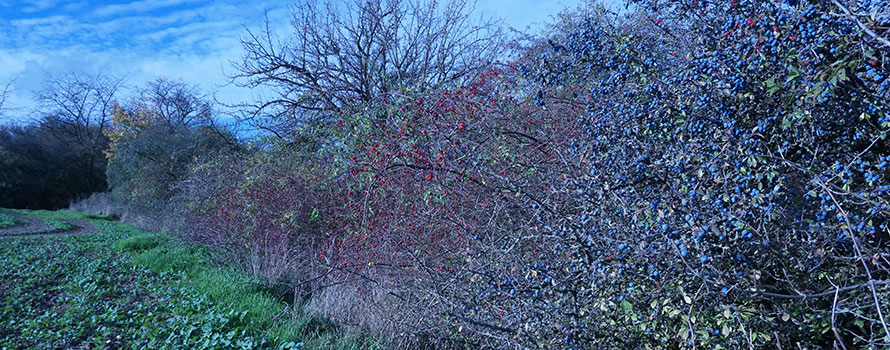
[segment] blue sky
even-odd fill
[[[27,1],[0,0],[0,83],[16,78],[12,93],[5,106],[7,118],[30,116],[35,105],[34,95],[48,75],[70,72],[103,73],[125,77],[130,87],[136,87],[159,76],[182,80],[199,87],[225,101],[234,101],[249,97],[249,92],[224,86],[231,71],[230,61],[241,59],[242,50],[238,40],[245,27],[256,29],[261,26],[264,14],[268,14],[272,27],[287,32],[288,1],[262,2],[243,0],[210,1],[198,0],[80,1],[35,0]],[[477,0],[477,11],[482,14],[502,17],[509,25],[522,29],[529,25],[539,25],[566,6],[576,7],[580,0]]]

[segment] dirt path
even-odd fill
[[[0,211],[0,213],[13,217],[18,221],[23,223],[18,225],[0,230],[0,237],[22,237],[39,236],[43,237],[62,236],[85,234],[94,233],[98,231],[88,220],[74,219],[65,219],[59,220],[71,224],[71,229],[63,230],[53,230],[40,218],[34,216],[5,211]]]

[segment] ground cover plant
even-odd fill
[[[332,325],[307,315],[298,319],[288,316],[289,307],[264,289],[262,284],[238,271],[215,267],[203,248],[175,243],[169,235],[144,232],[134,227],[98,219],[92,221],[97,232],[70,236],[1,238],[0,257],[5,267],[0,292],[0,330],[0,347],[17,348],[201,348],[205,349],[234,348],[248,349],[259,348],[301,349],[306,348],[366,348],[372,345],[335,333]],[[70,212],[25,212],[46,217],[82,217],[87,215]]]
[[[1,214],[0,215],[0,228],[4,228],[11,227],[17,225],[17,221],[12,217],[7,215]]]
[[[48,227],[47,231],[56,232],[66,231],[71,229],[72,225],[68,222],[62,220],[50,219],[44,219],[43,221],[46,225]]]

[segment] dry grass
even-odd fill
[[[96,193],[87,198],[71,201],[69,205],[69,210],[97,214],[102,215],[120,220],[120,222],[133,225],[142,229],[154,232],[172,232],[177,230],[180,226],[181,222],[176,215],[155,215],[139,212],[128,207],[115,200],[109,193]]]
[[[335,284],[314,292],[305,306],[307,311],[318,314],[339,324],[354,332],[380,334],[387,334],[383,347],[389,349],[425,349],[448,348],[432,339],[419,339],[418,334],[431,333],[432,329],[422,329],[426,323],[420,319],[431,317],[427,313],[429,309],[424,310],[400,297],[395,296],[389,292],[400,290],[378,278],[379,285],[370,283],[359,284],[347,283]]]

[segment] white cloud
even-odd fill
[[[12,20],[11,24],[21,31],[31,30],[35,28],[50,26],[55,26],[72,23],[77,23],[72,18],[66,15],[54,15],[54,16],[20,19]]]
[[[202,0],[142,0],[124,4],[107,5],[99,8],[94,11],[95,15],[104,17],[107,16],[122,15],[127,15],[135,13],[146,12],[169,7],[182,6],[180,5],[204,1]]]
[[[195,0],[151,0],[91,9],[71,2],[72,9],[67,10],[58,8],[42,17],[22,18],[11,18],[5,22],[0,22],[0,82],[18,78],[6,106],[14,108],[11,114],[21,119],[32,115],[37,106],[35,94],[48,76],[67,72],[102,73],[118,76],[125,75],[127,84],[131,87],[144,86],[146,82],[162,76],[195,85],[227,102],[236,102],[246,99],[251,92],[225,85],[229,81],[226,72],[232,72],[231,61],[239,61],[243,54],[239,39],[243,32],[243,26],[257,28],[262,25],[267,5],[236,0],[221,2],[199,3]],[[267,11],[273,28],[287,29],[289,16],[284,6],[278,6]],[[147,11],[164,8],[156,14]],[[96,13],[106,14],[98,19]]]
[[[24,1],[27,5],[22,8],[22,12],[29,13],[34,12],[38,12],[46,10],[56,6],[57,1],[47,0],[36,0],[32,1]]]
[[[192,22],[177,26],[172,26],[138,35],[135,39],[141,42],[165,42],[166,46],[175,47],[180,43],[194,42],[206,39],[214,38],[226,35],[233,31],[237,31],[239,27],[238,23],[230,20],[222,20],[218,21]]]

